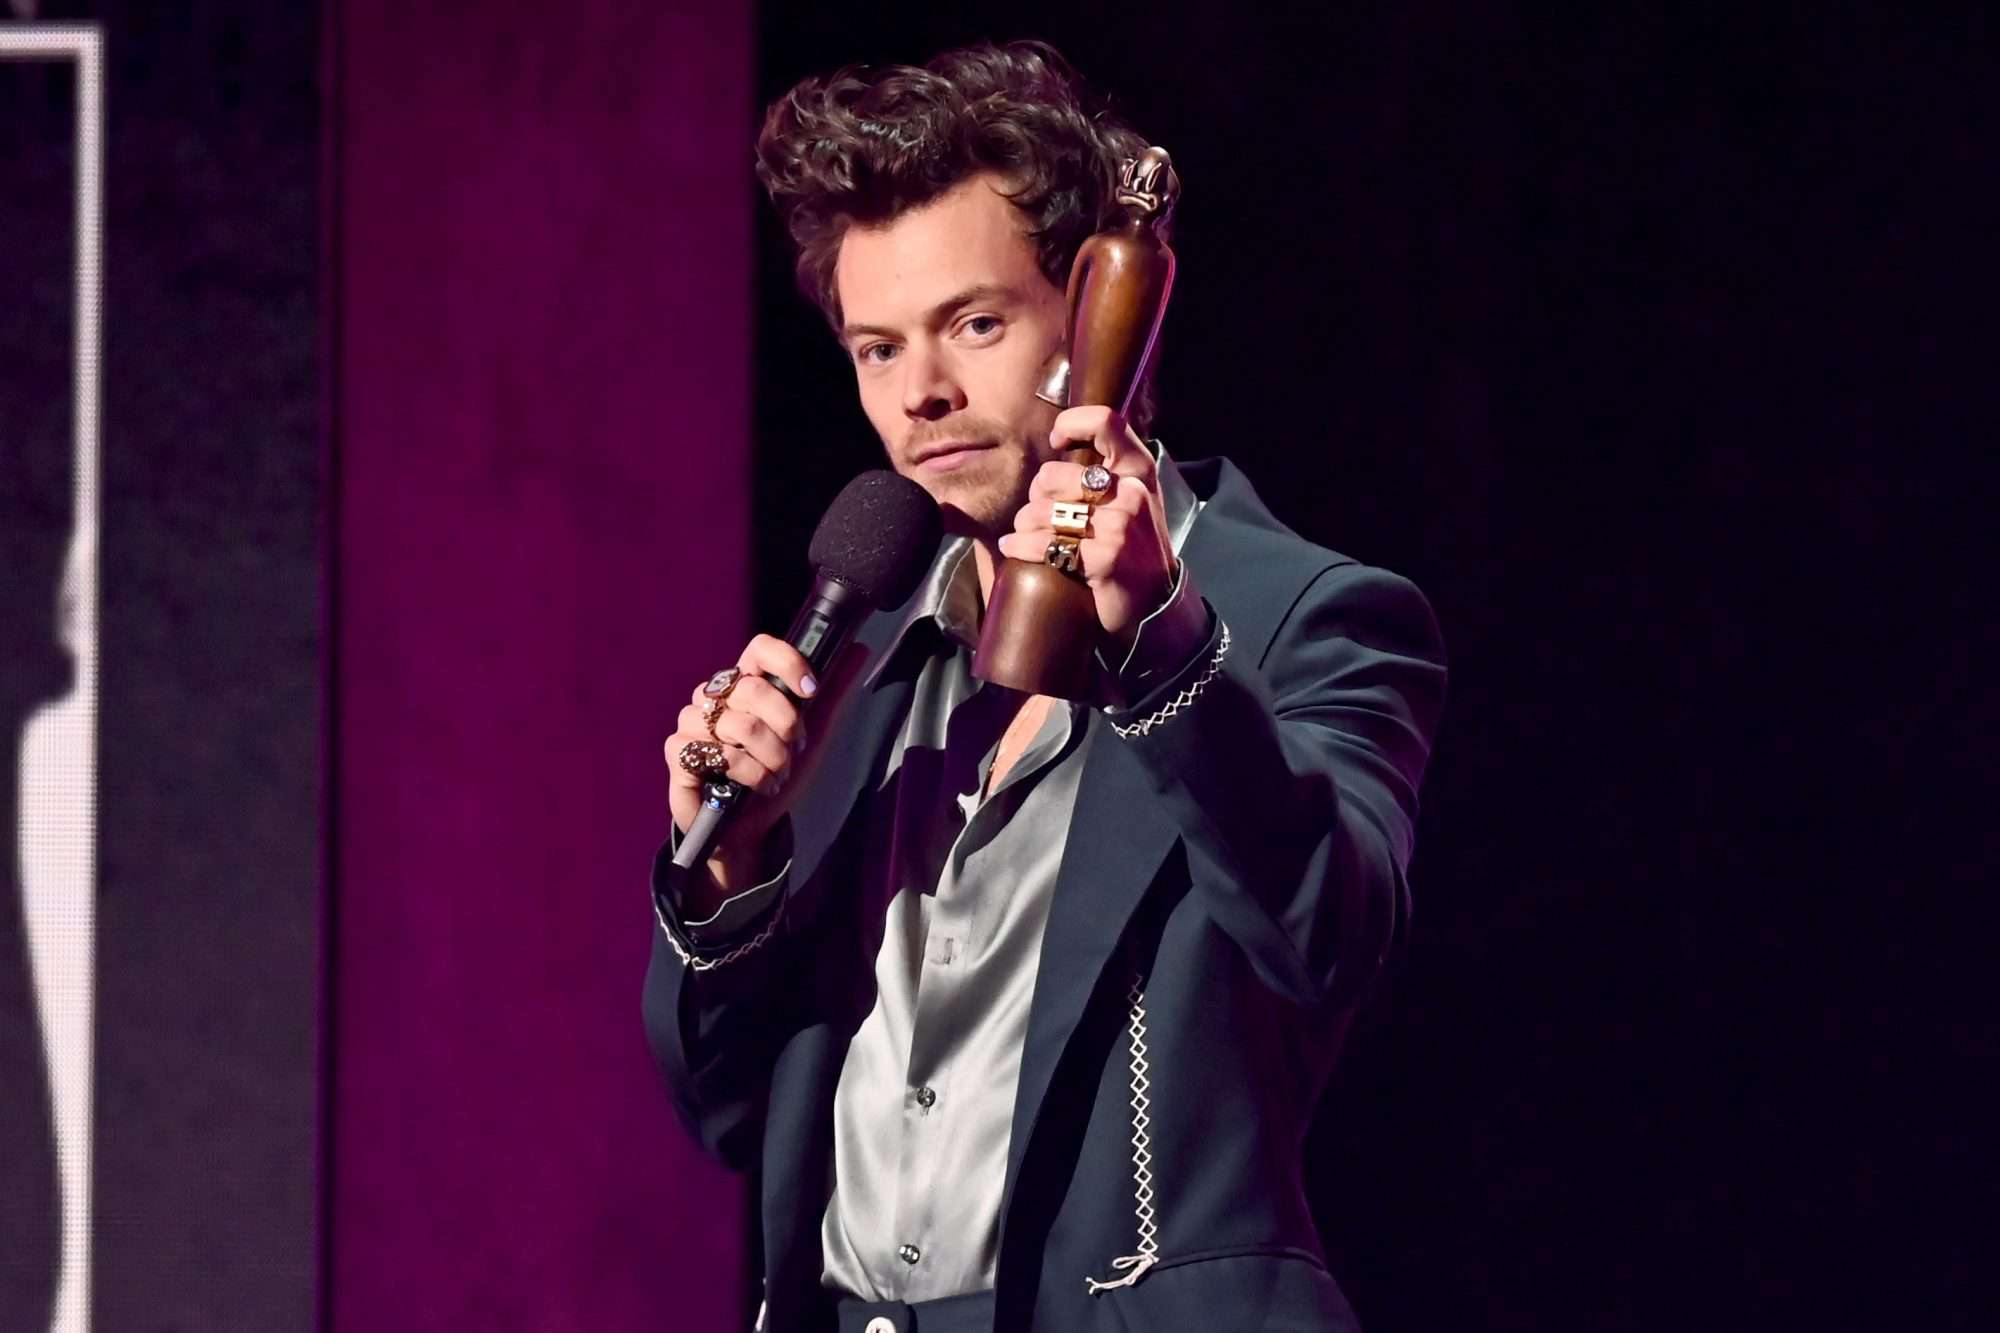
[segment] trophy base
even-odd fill
[[[997,573],[972,664],[974,677],[1013,690],[1071,700],[1084,698],[1089,690],[1092,653],[1100,633],[1093,599],[1087,586],[1047,565],[1008,558]]]

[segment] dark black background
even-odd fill
[[[929,5],[764,7],[759,102],[847,61],[913,61],[976,37],[1051,39],[1180,167],[1179,278],[1165,337],[1159,433],[1180,456],[1232,455],[1279,515],[1313,538],[1412,576],[1433,597],[1453,652],[1452,700],[1425,794],[1414,933],[1391,992],[1360,1030],[1312,1143],[1313,1184],[1334,1269],[1372,1330],[1963,1327],[1987,1124],[1949,1085],[1991,1053],[1974,960],[1985,954],[1985,782],[1970,762],[1986,677],[1972,648],[1993,619],[1982,566],[1994,314],[1980,253],[1995,240],[1988,18],[1812,7],[1606,5],[1546,13],[1459,4],[1350,7],[1278,16],[1247,5],[1157,8],[1019,4],[969,20]],[[792,283],[788,250],[765,211],[759,288],[757,559],[759,624],[782,625],[802,588],[806,534],[841,480],[880,461],[842,360]]]

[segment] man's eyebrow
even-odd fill
[[[1020,293],[1012,285],[998,283],[981,283],[966,288],[933,306],[926,316],[927,323],[933,326],[943,323],[959,310],[971,304],[992,299],[1015,300]],[[865,324],[845,324],[840,335],[842,342],[851,344],[857,338],[868,336],[895,337],[899,336],[896,330],[884,326]]]

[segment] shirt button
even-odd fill
[[[927,1110],[933,1106],[938,1098],[934,1089],[928,1086],[923,1086],[918,1089],[915,1095],[917,1103],[920,1107]]]
[[[897,1333],[894,1323],[889,1318],[877,1316],[869,1320],[863,1333]]]
[[[921,1253],[916,1245],[905,1243],[899,1247],[897,1252],[900,1259],[907,1264],[914,1265],[921,1259]]]

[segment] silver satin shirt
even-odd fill
[[[968,667],[977,632],[978,586],[969,544],[960,543],[940,560],[933,620],[946,636],[916,680],[910,712],[890,760],[895,796],[870,805],[863,874],[889,902],[875,965],[877,1001],[850,1042],[834,1100],[835,1180],[822,1228],[826,1285],[864,1299],[917,1301],[988,1289],[994,1285],[1000,1205],[1018,1074],[1049,904],[1065,844],[1087,734],[1078,706],[1057,702],[997,789],[986,791],[997,745],[1022,697],[975,681]]]
[[[850,1042],[835,1098],[835,1182],[822,1227],[825,1286],[869,1300],[923,1301],[990,1289],[995,1285],[999,1217],[1017,1085],[1041,944],[1087,749],[1082,705],[1055,703],[1021,756],[993,792],[985,782],[1016,697],[973,680],[969,667],[979,619],[978,585],[969,543],[960,541],[942,553],[915,611],[883,658],[900,646],[915,621],[928,617],[951,643],[928,659],[916,682],[911,710],[889,762],[895,774],[917,750],[942,756],[938,781],[898,781],[895,801],[872,803],[863,872],[891,895],[875,972],[878,1001]],[[1165,517],[1176,552],[1201,507],[1163,450],[1158,458]]]
[[[863,901],[888,904],[875,969],[877,1001],[849,1043],[834,1101],[835,1179],[822,1225],[825,1286],[863,1299],[921,1301],[986,1290],[995,1285],[999,1215],[1019,1072],[1043,935],[1087,748],[1083,705],[1057,703],[995,791],[985,790],[997,745],[1020,697],[976,681],[969,670],[981,608],[970,543],[961,538],[941,552],[913,609],[877,663],[877,672],[914,633],[932,636],[909,711],[888,762],[895,798],[867,803]],[[1178,552],[1201,506],[1164,452],[1159,453],[1160,482],[1172,546]],[[697,938],[737,930],[763,910],[778,880],[731,898],[711,919],[683,924]]]

